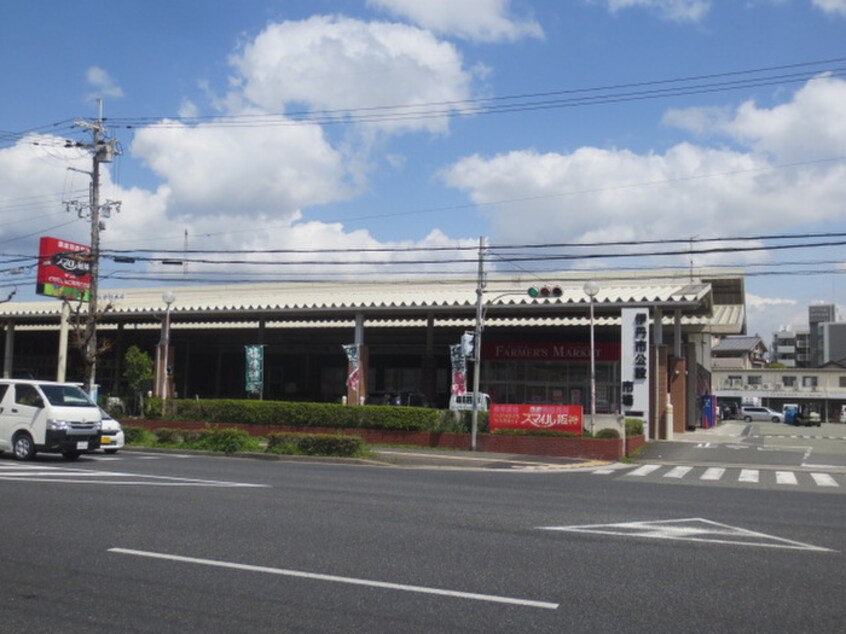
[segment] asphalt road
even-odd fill
[[[676,442],[661,441],[648,443],[638,455],[638,462],[656,461],[668,463],[778,466],[811,469],[824,469],[846,472],[846,424],[824,423],[817,427],[797,427],[781,423],[764,422],[758,423],[745,423],[741,421],[731,421],[717,428],[685,434]]]
[[[602,478],[589,471],[530,472],[426,469],[146,454],[125,451],[115,459],[86,457],[71,466],[48,457],[23,465],[0,456],[0,632],[680,632],[748,631],[841,632],[846,613],[843,592],[846,510],[841,497],[806,491],[690,486]]]

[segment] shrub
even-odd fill
[[[256,451],[260,450],[260,443],[258,439],[251,436],[244,430],[231,428],[226,429],[204,430],[200,433],[197,439],[189,443],[185,443],[189,448],[230,454],[239,452]]]
[[[125,443],[129,445],[133,445],[150,446],[156,443],[156,437],[150,432],[144,428],[136,426],[122,425],[125,438]]]
[[[272,453],[292,455],[317,455],[346,457],[357,456],[366,453],[366,446],[361,437],[325,434],[278,433],[268,436],[267,452]]]
[[[167,416],[170,420],[195,421],[226,424],[256,424],[301,427],[324,427],[427,431],[436,430],[443,425],[444,412],[436,409],[412,407],[386,406],[349,406],[340,404],[218,399],[214,400],[167,399]],[[146,399],[144,415],[152,419],[162,419],[162,399]]]
[[[180,429],[166,428],[161,428],[153,430],[156,440],[156,444],[168,446],[177,446],[182,444],[185,440],[184,435],[186,432]]]
[[[643,435],[644,429],[643,421],[639,419],[628,418],[625,420],[626,436],[632,436]]]
[[[596,432],[595,437],[598,438],[613,439],[620,438],[620,434],[617,429],[605,428]]]

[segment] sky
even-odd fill
[[[721,267],[742,270],[746,276],[748,332],[769,339],[782,326],[807,327],[808,305],[823,302],[846,306],[843,250],[846,216],[846,0],[347,0],[35,0],[3,3],[0,15],[0,300],[33,300],[38,242],[42,235],[89,244],[91,223],[85,216],[91,168],[91,124],[103,114],[104,135],[120,150],[114,162],[101,164],[101,201],[121,201],[104,222],[100,245],[104,255],[132,255],[134,264],[102,259],[100,289],[246,281],[365,279],[390,273],[439,276],[475,272],[479,239],[487,240],[486,265],[492,271],[519,272],[539,282],[566,282],[566,269],[595,271],[600,286],[622,268]]]

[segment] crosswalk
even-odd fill
[[[235,487],[262,488],[267,485],[161,475],[144,474],[73,467],[61,467],[35,463],[5,462],[0,462],[0,482],[6,481],[69,484],[128,486],[187,487],[219,487],[228,488]]]
[[[713,467],[685,465],[643,464],[631,470],[621,470],[619,464],[591,470],[593,475],[609,475],[616,474],[628,480],[646,480],[671,482],[686,481],[693,482],[768,486],[790,488],[806,488],[811,487],[829,489],[841,489],[841,481],[846,487],[846,475],[814,471],[798,471],[783,469],[763,469],[740,467]]]

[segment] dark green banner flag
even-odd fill
[[[245,381],[245,389],[248,394],[261,394],[263,382],[263,345],[245,345],[246,360]]]

